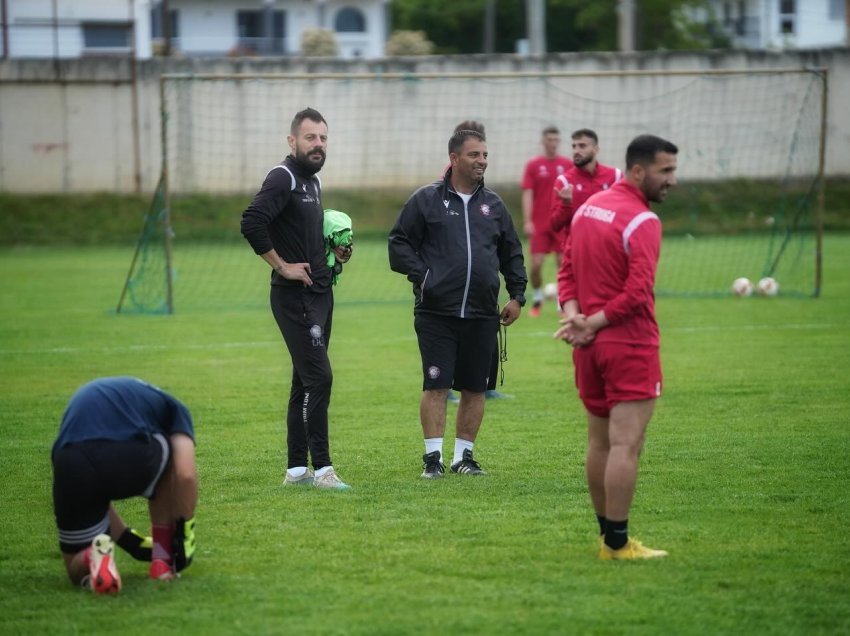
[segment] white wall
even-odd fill
[[[296,58],[285,60],[151,60],[139,64],[138,118],[140,166],[135,164],[129,61],[116,59],[68,60],[60,63],[58,81],[53,60],[9,60],[0,62],[0,191],[37,192],[133,191],[137,169],[145,192],[154,189],[161,165],[159,100],[160,73],[371,73],[470,73],[528,71],[577,71],[774,68],[827,66],[830,76],[826,171],[830,176],[850,176],[850,51],[844,49],[818,52],[754,53],[712,53],[562,54],[533,59],[509,55],[483,56],[438,56],[351,62]],[[200,188],[252,189],[260,173],[285,153],[285,132],[293,112],[309,104],[322,110],[331,124],[332,146],[326,173],[328,183],[356,185],[363,170],[389,184],[430,179],[445,161],[445,134],[460,118],[483,118],[488,126],[493,161],[488,173],[497,183],[518,181],[522,162],[538,150],[539,131],[548,121],[538,121],[542,106],[554,101],[536,88],[522,91],[511,107],[488,96],[490,81],[465,82],[471,99],[462,103],[419,92],[413,81],[369,92],[338,92],[346,81],[302,83],[312,91],[261,102],[245,89],[242,103],[207,94],[204,104],[221,109],[208,129],[194,121],[193,153],[199,166],[216,151],[211,142],[224,137],[255,135],[256,140],[237,168],[226,168],[213,186],[198,182]],[[564,131],[583,126],[604,127],[603,147],[604,161],[617,163],[624,137],[638,127],[665,125],[654,121],[622,121],[613,129],[602,106],[651,92],[664,81],[672,86],[680,80],[645,78],[620,82],[617,95],[589,80],[572,79],[556,89],[560,95],[575,94],[598,100],[599,111],[570,112],[567,108],[551,117]],[[705,121],[698,125],[682,120],[687,128],[676,136],[703,134],[722,151],[737,155],[750,150],[734,135],[739,121],[712,122],[710,102],[683,106]],[[347,124],[354,109],[371,114],[357,126]],[[400,134],[401,143],[387,144],[386,133],[390,128]],[[183,111],[192,124],[192,106]],[[700,165],[693,159],[688,170]]]
[[[781,49],[810,49],[847,46],[847,24],[843,14],[832,18],[829,14],[831,0],[795,0],[796,10],[794,17],[794,34],[784,34],[781,29],[780,0],[744,0],[744,11],[749,27],[756,26],[758,33],[741,37],[732,32],[733,41],[739,46],[772,50]],[[715,15],[722,25],[724,21],[724,7],[728,6],[732,20],[740,18],[738,0],[711,0]],[[706,12],[698,11],[694,14],[697,19],[705,18]]]
[[[170,1],[169,8],[178,11],[179,37],[172,43],[176,50],[189,54],[225,54],[237,44],[238,37],[236,19],[236,11],[240,8],[244,8],[244,3],[232,2],[216,2],[203,5],[193,2]]]
[[[337,0],[328,3],[328,28],[333,28],[337,13],[346,6],[357,6],[364,14],[367,30],[363,33],[335,33],[340,49],[341,56],[345,59],[365,58],[366,59],[383,57],[385,53],[385,40],[387,36],[387,10],[385,2],[370,3],[366,5],[358,5],[348,0]]]
[[[846,46],[846,21],[842,18],[830,19],[828,14],[829,0],[796,0],[795,29],[794,35],[781,33],[780,26],[779,2],[765,2],[769,19],[766,44],[766,48],[793,48],[802,49],[841,46]]]
[[[78,58],[86,53],[83,36],[82,23],[94,21],[135,22],[136,56],[141,59],[150,58],[149,0],[62,0],[55,3],[51,0],[7,0],[7,15],[10,55],[14,58]]]
[[[57,0],[55,15],[53,0],[7,0],[9,29],[10,56],[16,58],[75,58],[85,54],[81,23],[88,21],[135,21],[136,57],[147,60],[152,55],[150,14],[154,0]],[[285,52],[291,54],[299,53],[302,31],[319,25],[320,2],[300,0],[270,0],[270,6],[263,0],[170,0],[169,9],[178,11],[179,35],[173,42],[175,49],[189,55],[215,54],[225,55],[238,44],[236,12],[241,9],[260,10],[267,6],[286,12]],[[337,34],[342,58],[377,58],[383,56],[386,31],[386,0],[330,0],[324,3],[325,24],[331,29],[336,12],[345,5],[359,8],[366,15],[367,31],[361,34]]]

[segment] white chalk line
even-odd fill
[[[275,348],[283,346],[282,340],[267,340],[246,342],[217,342],[197,344],[138,344],[108,347],[54,347],[42,349],[0,349],[0,355],[65,354],[94,353],[113,354],[125,353],[187,350],[204,351],[223,349],[250,349]],[[697,333],[776,330],[817,330],[843,328],[850,330],[850,325],[830,323],[791,323],[786,324],[736,325],[711,325],[662,328],[662,336],[666,333]],[[517,332],[509,331],[509,338],[551,338],[558,325],[553,325],[552,331]],[[415,341],[415,336],[412,332],[409,336],[383,339],[383,343]],[[339,346],[340,342],[345,342],[346,338],[334,337],[332,344]]]

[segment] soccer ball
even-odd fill
[[[544,286],[544,298],[551,300],[556,300],[558,296],[558,287],[556,283],[549,283]]]
[[[757,284],[758,293],[763,296],[776,296],[779,291],[779,284],[771,277],[764,277]]]
[[[734,295],[742,297],[747,297],[752,295],[753,291],[753,286],[749,279],[745,277],[740,277],[735,280],[732,285],[732,291]]]

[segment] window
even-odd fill
[[[82,27],[84,47],[91,50],[112,51],[129,51],[131,42],[131,38],[130,25],[126,23],[82,23]]]
[[[239,10],[237,14],[237,33],[239,41],[239,46],[259,53],[270,54],[280,54],[284,52],[285,25],[285,11],[259,10]]]
[[[845,0],[829,0],[829,20],[845,20],[845,15],[846,7]]]
[[[783,34],[795,34],[796,0],[779,0],[779,8],[780,32]]]
[[[366,32],[366,20],[361,10],[351,7],[343,7],[337,14],[335,20],[335,30],[338,32]]]
[[[743,0],[739,0],[738,5],[738,12],[735,31],[738,36],[745,36],[747,28],[746,5],[746,2]]]
[[[163,9],[161,4],[155,4],[151,10],[151,38],[164,38]],[[169,12],[169,38],[179,38],[178,9],[171,9]]]

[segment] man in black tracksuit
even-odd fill
[[[241,230],[253,249],[272,267],[270,300],[272,310],[292,359],[292,381],[287,414],[288,467],[284,485],[314,485],[321,488],[348,489],[334,471],[329,452],[328,429],[328,412],[332,383],[332,372],[327,351],[331,332],[333,308],[332,273],[327,263],[324,239],[320,180],[316,175],[325,163],[328,125],[319,111],[309,108],[295,114],[287,140],[292,152],[283,162],[269,171],[260,190],[242,215]],[[343,263],[350,257],[350,248],[335,248],[336,258]],[[308,468],[308,451],[311,458],[314,470]]]
[[[423,478],[443,477],[442,447],[446,421],[446,394],[451,387],[462,392],[456,422],[456,435],[452,472],[475,475],[485,474],[473,457],[472,448],[482,420],[491,357],[500,323],[510,325],[517,319],[525,302],[524,293],[527,282],[521,245],[506,206],[499,196],[484,186],[483,175],[487,165],[487,149],[484,136],[476,130],[460,130],[453,134],[449,142],[450,167],[443,180],[418,189],[406,203],[389,235],[389,259],[392,270],[406,275],[413,284],[415,325],[422,360],[423,384],[420,413],[425,443]],[[504,277],[510,299],[500,312],[498,302],[500,284],[499,271]]]

